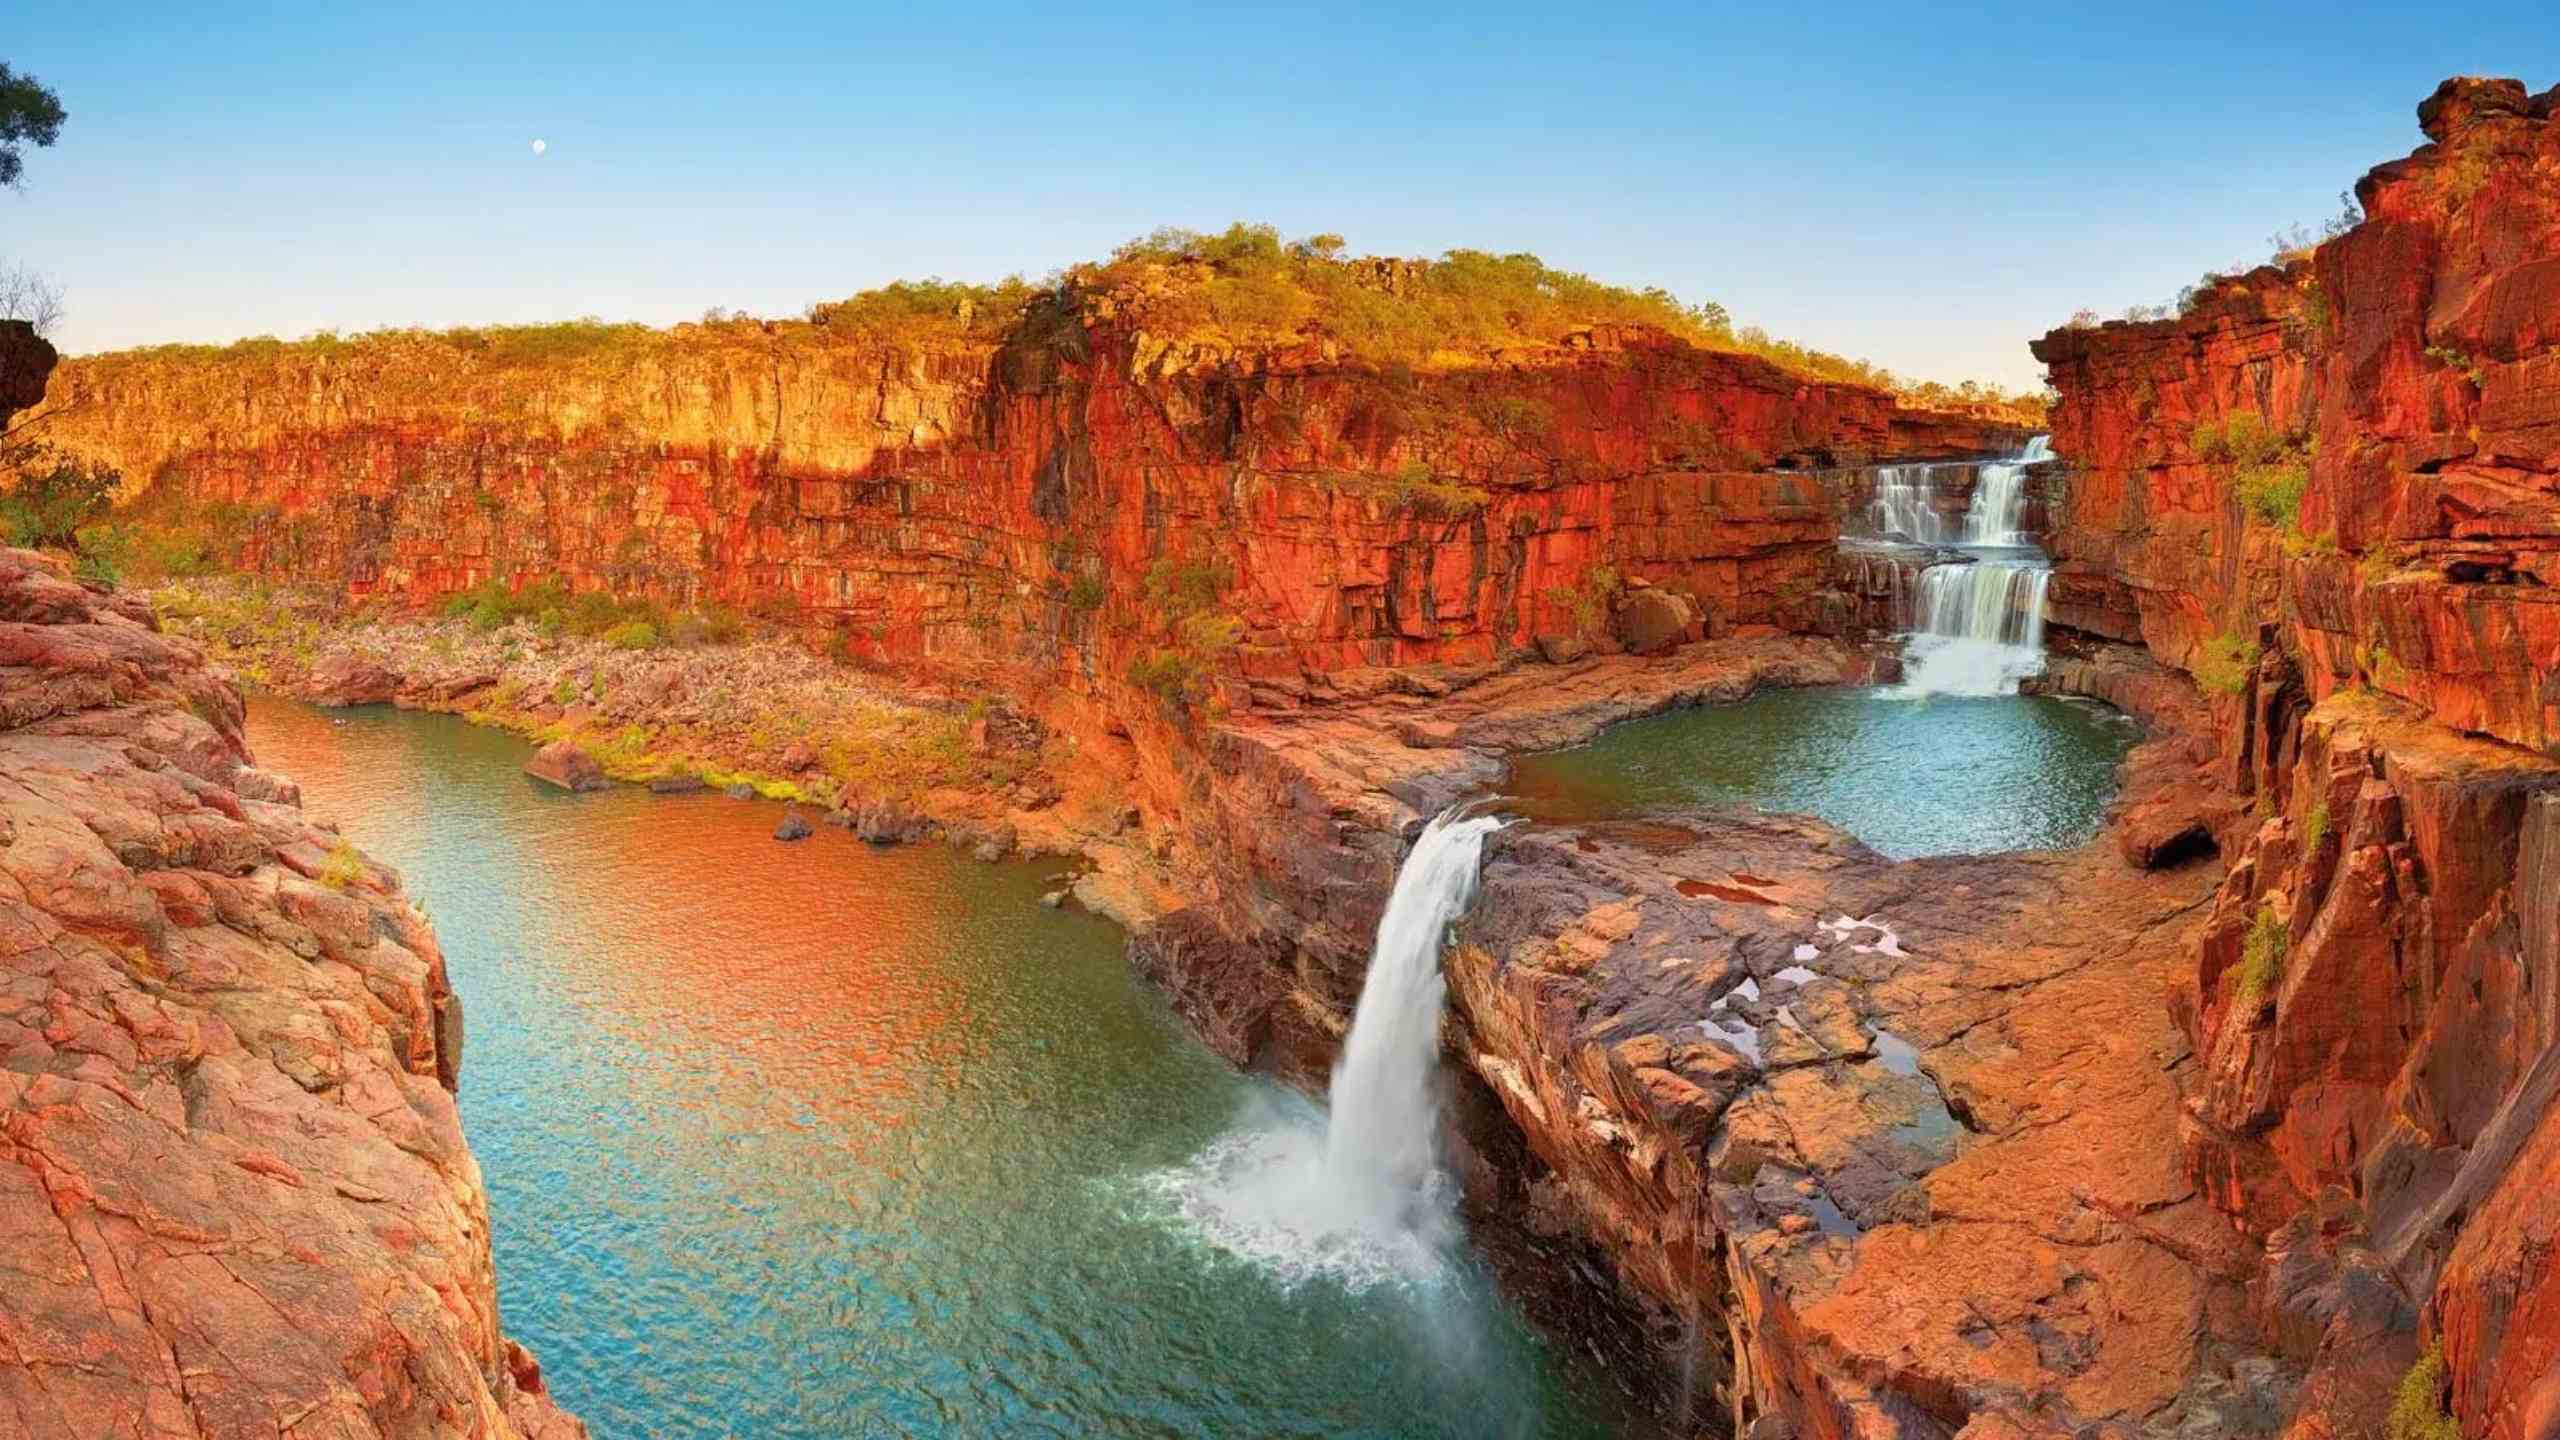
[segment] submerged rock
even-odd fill
[[[686,773],[656,777],[647,782],[647,787],[652,793],[664,795],[703,793],[709,787],[699,774]]]
[[[572,792],[584,792],[604,788],[609,782],[599,762],[573,741],[559,740],[545,746],[523,767],[524,773],[544,782]]]
[[[773,835],[777,841],[794,841],[806,838],[813,833],[812,828],[796,807],[788,807]]]
[[[757,792],[754,786],[743,781],[733,783],[725,787],[723,792],[728,798],[745,800],[757,798]]]

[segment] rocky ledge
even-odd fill
[[[101,1437],[470,1435],[568,1440],[586,1431],[547,1396],[535,1359],[500,1333],[485,1195],[454,1106],[461,1020],[433,934],[392,873],[303,816],[294,787],[249,765],[237,689],[190,645],[159,635],[146,608],[74,584],[33,553],[0,549],[0,1434],[67,1440]]]

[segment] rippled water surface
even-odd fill
[[[1666,804],[1742,805],[1825,818],[1892,858],[2074,846],[2093,836],[2116,789],[2115,768],[2140,736],[2137,725],[2116,711],[2088,702],[2045,697],[1902,696],[1883,689],[1811,688],[1769,691],[1738,703],[1676,711],[1614,727],[1589,745],[1520,760],[1508,787],[1529,813],[1555,820],[1597,819]]]
[[[1594,1435],[1618,1428],[1603,1387],[1528,1334],[1463,1259],[1434,1283],[1358,1284],[1234,1258],[1182,1217],[1182,1176],[1249,1112],[1307,1123],[1306,1103],[1234,1072],[1194,1042],[1123,961],[1115,926],[1037,905],[1048,874],[1028,865],[980,866],[938,845],[878,852],[831,828],[793,846],[770,840],[777,808],[714,796],[556,795],[520,775],[524,744],[451,718],[381,710],[326,712],[264,698],[252,703],[251,740],[263,764],[301,780],[309,809],[402,870],[436,922],[467,1014],[462,1113],[490,1191],[504,1320],[600,1437]]]

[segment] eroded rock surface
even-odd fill
[[[551,1402],[532,1357],[500,1333],[484,1195],[454,1107],[461,1019],[432,932],[392,875],[301,815],[289,786],[247,766],[237,689],[186,645],[156,634],[146,610],[76,585],[32,553],[0,550],[0,1433],[50,1440],[146,1437],[584,1436],[584,1427]]]

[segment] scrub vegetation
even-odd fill
[[[1036,283],[1018,275],[987,284],[933,278],[900,281],[808,307],[800,317],[768,320],[715,309],[698,321],[662,328],[585,317],[553,324],[318,333],[293,342],[262,335],[226,345],[164,345],[86,361],[104,371],[126,361],[252,364],[342,359],[364,362],[379,385],[413,374],[421,387],[464,366],[495,375],[625,368],[725,344],[768,348],[858,346],[916,352],[956,345],[992,346],[1046,332],[1068,318],[1117,321],[1159,344],[1258,351],[1316,343],[1357,361],[1419,369],[1475,366],[1501,352],[1552,345],[1596,326],[1649,327],[1705,349],[1756,355],[1798,375],[1883,388],[1916,405],[1975,410],[2026,425],[2042,425],[2049,400],[2042,392],[2010,392],[1988,384],[1909,381],[1875,365],[1742,327],[1715,301],[1689,303],[1657,287],[1628,288],[1552,266],[1533,254],[1453,250],[1431,260],[1347,256],[1339,235],[1285,240],[1273,226],[1240,222],[1214,234],[1167,227],[1130,241],[1102,260],[1074,264]]]

